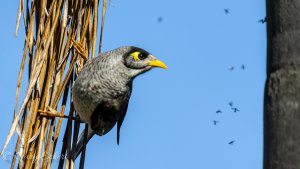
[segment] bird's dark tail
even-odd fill
[[[77,158],[82,151],[82,149],[84,145],[84,135],[85,131],[86,130],[82,131],[79,137],[76,145],[75,154],[75,159]],[[88,129],[87,138],[86,144],[87,144],[89,140],[93,137],[95,133],[94,132],[90,127],[89,125]]]
[[[120,132],[121,124],[119,123],[117,123],[117,143],[119,146],[120,136]]]

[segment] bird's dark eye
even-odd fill
[[[138,58],[141,60],[143,60],[147,58],[147,55],[144,53],[139,53]]]

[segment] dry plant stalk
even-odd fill
[[[18,139],[15,146],[15,152],[11,164],[11,168],[15,168],[15,163],[18,163],[17,167],[21,169],[42,168],[50,168],[55,150],[58,137],[59,137],[63,119],[51,116],[45,117],[45,113],[61,117],[69,117],[64,136],[64,140],[61,154],[68,158],[60,158],[59,168],[74,168],[74,158],[72,155],[72,149],[75,145],[77,139],[79,127],[79,122],[74,120],[76,115],[73,109],[69,95],[73,81],[87,59],[95,56],[98,18],[98,8],[99,0],[42,0],[36,1],[20,0],[17,17],[16,32],[17,36],[22,14],[26,33],[24,45],[24,51],[19,72],[16,93],[16,102],[14,110],[14,118],[4,146],[1,152],[1,155],[5,152],[13,134],[17,131],[18,135]],[[24,70],[25,65],[28,66],[29,74],[28,84],[26,94],[18,111],[19,97]],[[106,7],[106,0],[105,0],[102,9],[102,20],[104,18]],[[68,115],[64,115],[68,101],[71,108]],[[101,27],[103,29],[104,20]],[[28,65],[25,64],[27,59]]]

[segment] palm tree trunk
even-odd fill
[[[265,87],[264,110],[264,169],[300,169],[300,1],[296,0],[266,0],[267,12],[267,79]]]

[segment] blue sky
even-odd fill
[[[266,49],[266,25],[257,22],[265,16],[265,2],[257,0],[221,0],[202,1],[196,0],[183,1],[135,0],[113,0],[113,4],[108,7],[103,40],[103,52],[124,45],[132,45],[144,48],[168,65],[169,70],[155,69],[135,79],[133,92],[127,114],[121,130],[121,137],[120,146],[116,145],[116,128],[103,137],[96,136],[88,143],[85,168],[96,168],[117,169],[121,168],[140,169],[180,169],[184,168],[193,169],[203,168],[208,169],[257,169],[262,168],[263,119],[263,91],[265,79]],[[2,62],[0,62],[0,77],[2,78],[0,90],[0,106],[1,118],[0,145],[3,145],[12,120],[18,71],[22,54],[25,29],[21,26],[18,38],[14,38],[15,22],[18,5],[18,1],[5,1],[2,6],[6,6],[0,12],[2,23],[0,27],[0,45]],[[0,162],[1,168],[8,168],[10,163],[1,157]],[[240,111],[235,114],[228,104],[231,100]],[[17,137],[13,136],[13,142],[8,147],[7,152],[13,151]],[[230,13],[225,15],[224,8],[230,8]],[[52,168],[56,168],[58,161],[54,160]],[[236,67],[232,72],[227,69],[232,66]],[[217,125],[213,125],[213,120],[220,121]],[[235,141],[234,146],[227,143],[233,140]],[[216,114],[216,110],[222,110],[221,114]],[[61,137],[57,146],[61,146]],[[240,69],[244,63],[245,70]],[[162,21],[158,22],[160,16]],[[55,151],[60,152],[59,148]]]

